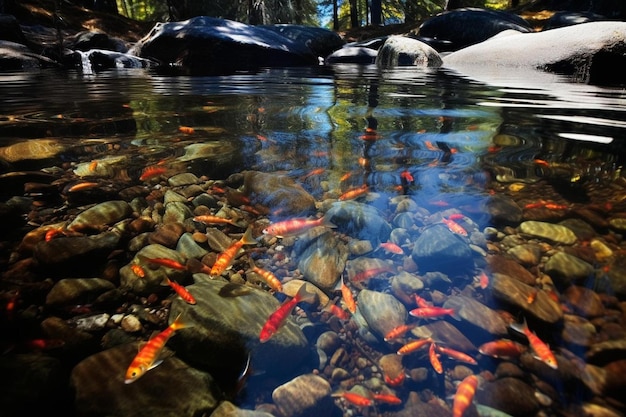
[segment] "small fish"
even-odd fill
[[[540,361],[541,361],[553,369],[557,369],[558,365],[557,361],[553,353],[550,349],[548,345],[541,340],[537,335],[528,328],[525,318],[524,321],[521,325],[517,324],[512,324],[511,326],[515,331],[520,331],[528,338],[531,349],[534,351]]]
[[[496,358],[507,358],[505,359],[515,358],[519,357],[523,352],[523,346],[518,343],[508,339],[500,339],[493,341],[484,343],[477,349],[481,354],[489,356]]]
[[[292,298],[286,301],[275,311],[271,314],[265,323],[260,333],[259,339],[261,343],[265,343],[280,329],[295,307],[299,302],[303,301],[311,303],[315,301],[316,294],[308,291],[304,283],[299,289],[296,295]]]
[[[534,288],[528,295],[526,300],[528,304],[532,304],[535,300],[537,296],[539,290],[538,288]]]
[[[177,129],[182,133],[187,134],[191,134],[195,133],[195,129],[193,127],[185,126],[181,126]]]
[[[61,228],[54,228],[47,231],[44,238],[46,242],[48,242],[58,237],[63,235],[64,237],[67,233]]]
[[[187,266],[182,264],[174,259],[166,258],[149,258],[142,255],[137,256],[146,262],[157,265],[177,270],[187,270]]]
[[[415,309],[409,311],[409,315],[420,318],[432,318],[439,317],[447,315],[454,315],[456,314],[455,310],[451,308],[447,308],[432,306],[428,307],[419,307]]]
[[[131,272],[132,271],[137,277],[141,278],[145,278],[145,271],[141,265],[134,263],[130,265]]]
[[[162,361],[159,356],[168,340],[174,333],[177,330],[187,327],[182,321],[181,314],[179,314],[173,323],[161,332],[152,338],[146,343],[142,347],[131,363],[126,372],[124,384],[129,384],[136,381],[148,371],[159,365]]]
[[[398,355],[406,355],[414,352],[424,346],[428,344],[433,344],[433,340],[430,338],[422,338],[424,339],[419,339],[409,342],[401,347],[397,352]]]
[[[448,347],[437,345],[437,351],[459,361],[474,365],[476,365],[477,361],[469,355],[465,353]]]
[[[376,130],[369,127],[365,129],[365,133],[363,135],[359,136],[360,139],[366,141],[375,141],[383,138],[382,137],[382,136],[378,134]]]
[[[37,339],[33,339],[25,341],[22,344],[25,349],[39,351],[47,351],[60,348],[64,346],[65,342],[60,339],[47,339],[39,338]]]
[[[436,344],[434,342],[430,344],[429,351],[429,359],[433,368],[438,374],[442,374],[443,372],[443,367],[438,357]]]
[[[385,266],[372,268],[361,271],[356,274],[350,278],[350,281],[355,283],[360,282],[366,281],[381,274],[394,272],[393,268],[388,265]]]
[[[451,231],[462,236],[468,236],[468,234],[466,230],[454,220],[443,218],[442,221],[448,228]]]
[[[250,259],[250,263],[252,271],[261,277],[264,282],[273,290],[277,292],[282,292],[283,288],[282,284],[278,277],[270,271],[263,269],[259,267]]]
[[[396,244],[392,242],[384,242],[379,245],[379,246],[387,252],[399,255],[403,255],[404,253],[403,249],[399,246]]]
[[[89,165],[88,167],[89,171],[94,172],[96,171],[98,165],[98,161],[96,160],[92,160]]]
[[[375,402],[390,404],[394,405],[398,405],[402,403],[402,400],[398,397],[392,394],[386,393],[375,393],[371,395],[373,396],[372,397]]]
[[[187,304],[195,305],[196,301],[192,294],[182,285],[181,285],[176,282],[171,280],[166,276],[163,283],[169,285]]]
[[[468,407],[469,407],[473,400],[478,383],[478,378],[474,375],[470,375],[465,378],[462,381],[458,386],[454,396],[452,413],[453,417],[462,417]]]
[[[338,199],[341,201],[352,200],[362,196],[368,193],[369,191],[369,187],[365,184],[360,187],[352,189],[349,190],[340,195]]]
[[[139,178],[140,181],[145,181],[152,178],[159,176],[163,174],[167,171],[167,168],[163,166],[149,166],[151,167],[146,167],[143,171],[143,172]]]
[[[357,306],[356,305],[356,301],[350,289],[345,283],[342,278],[341,287],[341,291],[343,300],[346,305],[346,306],[353,315],[356,311]]]
[[[416,293],[413,296],[417,306],[421,308],[427,308],[432,307],[432,304],[420,296]]]
[[[465,215],[464,215],[460,213],[453,213],[448,216],[448,219],[456,221],[457,220],[461,220],[465,218]]]
[[[78,183],[73,185],[69,188],[67,190],[69,193],[81,191],[98,187],[100,185],[96,182],[80,182]]]
[[[395,339],[400,337],[407,333],[409,331],[416,327],[416,324],[404,324],[395,327],[387,333],[384,337],[384,341],[388,342]]]
[[[304,181],[310,177],[313,176],[315,176],[323,174],[325,172],[325,168],[318,168],[310,171],[304,175],[300,178],[300,181]]]
[[[565,210],[569,208],[567,205],[558,204],[554,203],[546,203],[544,207],[550,210]]]
[[[353,405],[360,407],[367,407],[372,405],[373,403],[372,399],[353,392],[345,392],[341,393],[332,394],[332,397],[338,397],[344,399]]]
[[[411,173],[407,170],[403,170],[400,175],[401,181],[405,182],[408,184],[410,184],[414,182],[414,178]]]
[[[281,238],[284,237],[299,235],[315,227],[321,226],[331,228],[337,227],[325,216],[317,219],[299,218],[294,218],[274,223],[273,223],[261,231],[265,234],[276,236]]]
[[[340,307],[335,304],[330,303],[324,309],[324,310],[329,312],[341,320],[348,320],[350,319],[350,315],[347,311]]]
[[[405,379],[405,372],[401,372],[394,378],[391,377],[385,373],[384,376],[384,380],[387,385],[394,387],[400,386],[404,381]]]
[[[209,224],[226,224],[231,225],[237,227],[242,227],[241,225],[237,224],[234,220],[217,216],[209,215],[200,215],[193,217],[193,220],[200,223]]]
[[[550,165],[547,161],[540,159],[534,159],[534,162],[535,164],[547,167],[551,166]]]
[[[210,276],[214,276],[221,275],[232,263],[239,250],[245,245],[250,245],[258,243],[252,236],[252,228],[248,227],[241,239],[235,242],[225,250],[219,254],[211,270]]]
[[[481,289],[486,289],[489,285],[490,280],[488,275],[483,271],[481,271],[481,272],[478,279],[479,281],[479,285]]]

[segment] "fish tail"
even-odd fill
[[[244,235],[241,239],[241,243],[244,245],[249,245],[256,244],[258,243],[256,239],[252,236],[252,228],[248,227]]]
[[[522,334],[526,334],[526,332],[528,328],[527,322],[524,316],[522,323],[512,323],[508,326],[515,331]]]
[[[192,327],[192,325],[183,321],[183,312],[179,313],[174,321],[170,326],[171,328],[175,330],[179,330],[185,328]]]
[[[306,284],[302,284],[299,289],[295,297],[298,299],[298,302],[304,301],[310,304],[314,304],[317,300],[317,294],[308,290]]]
[[[329,215],[324,215],[322,218],[321,226],[323,226],[329,228],[337,228],[337,226],[333,223],[331,221],[328,216]]]

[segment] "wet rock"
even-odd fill
[[[443,305],[444,308],[454,308],[455,314],[463,320],[487,332],[492,335],[501,336],[508,334],[507,325],[498,313],[480,302],[465,296],[450,296]]]
[[[414,392],[408,395],[409,397],[404,405],[402,410],[395,412],[390,412],[390,415],[394,417],[450,417],[450,411],[449,407],[446,407],[437,401],[422,402],[417,393]]]
[[[411,330],[411,334],[418,338],[431,338],[436,342],[441,343],[454,349],[464,352],[473,352],[477,350],[475,345],[460,331],[455,326],[448,322],[443,320],[438,320],[415,328]]]
[[[87,316],[76,317],[69,320],[68,319],[68,323],[77,330],[91,333],[99,331],[105,328],[106,325],[110,318],[110,315],[106,313],[101,313],[99,314],[94,314]]]
[[[304,280],[296,279],[291,279],[283,284],[283,294],[284,294],[290,297],[294,297],[302,285],[305,285],[308,292],[317,294],[318,301],[321,306],[325,306],[331,301],[328,295],[318,287],[311,283]]]
[[[299,376],[275,389],[272,394],[272,399],[284,416],[303,417],[312,417],[326,415],[330,415],[334,404],[330,395],[331,391],[331,386],[326,380],[319,376],[311,374],[305,374]]]
[[[127,367],[137,353],[137,345],[134,343],[109,349],[90,356],[74,367],[71,374],[70,383],[75,393],[75,410],[78,415],[103,416],[117,415],[132,416],[178,416],[189,413],[196,415],[209,414],[216,408],[221,397],[220,391],[210,375],[192,368],[175,356],[168,357],[160,365],[146,373],[143,377],[131,384],[125,384],[124,380]],[[153,395],[156,391],[160,395]]]
[[[316,346],[328,354],[332,354],[342,343],[341,339],[337,333],[333,331],[326,331],[319,336],[316,343]]]
[[[138,294],[146,294],[150,292],[164,289],[163,284],[166,277],[181,283],[185,282],[185,271],[181,271],[157,265],[148,261],[148,259],[161,258],[169,259],[185,265],[185,259],[179,252],[157,244],[152,244],[142,248],[127,265],[120,268],[120,287]],[[133,269],[133,265],[139,265],[143,272],[144,276],[138,275]]]
[[[496,273],[512,277],[526,284],[531,285],[535,284],[535,278],[533,274],[516,262],[511,259],[498,255],[489,255],[487,258],[488,268],[491,273]]]
[[[533,415],[539,410],[540,406],[534,395],[535,390],[530,386],[521,380],[516,378],[506,377],[490,382],[481,383],[481,389],[477,390],[475,396],[476,401],[480,403],[496,409],[513,416],[524,416]]]
[[[626,232],[626,218],[617,217],[609,220],[608,224],[613,228],[620,232]]]
[[[107,257],[113,250],[117,248],[121,237],[116,232],[106,232],[93,236],[89,236],[67,237],[40,242],[35,246],[34,257],[43,265],[56,271],[61,271],[69,275],[86,273],[88,271],[93,273],[93,267],[98,267],[104,264]]]
[[[191,306],[177,297],[171,305],[170,320],[183,312],[185,321],[193,327],[180,330],[177,334],[177,339],[172,341],[173,348],[180,357],[212,372],[225,373],[224,380],[235,385],[240,372],[244,367],[250,351],[252,369],[265,371],[269,374],[287,374],[301,364],[309,355],[308,343],[301,329],[290,317],[273,337],[265,343],[260,343],[259,334],[268,317],[281,305],[270,293],[252,287],[241,295],[229,296],[220,296],[220,291],[228,282],[221,280],[204,280],[195,284],[187,286],[187,290],[193,294],[197,301],[197,305]]]
[[[589,317],[591,318],[601,316],[605,314],[605,310],[604,305],[598,294],[592,290],[581,286],[571,285],[563,293],[563,295],[575,312],[585,317]]]
[[[294,41],[300,44],[309,47],[317,57],[325,57],[344,45],[343,39],[335,32],[326,28],[289,24],[277,24],[273,25],[264,25],[260,27],[273,31]]]
[[[349,281],[354,283],[363,282],[372,279],[385,277],[395,269],[391,263],[379,258],[366,257],[362,256],[348,261],[346,263],[345,272],[346,270]]]
[[[332,53],[325,58],[325,63],[330,65],[335,64],[349,63],[350,64],[374,64],[377,56],[377,50],[372,49],[367,47],[363,47],[348,45]]]
[[[249,70],[263,67],[317,65],[317,58],[309,48],[267,29],[248,25],[233,21],[203,16],[199,16],[182,22],[158,23],[146,37],[138,42],[130,51],[137,56],[153,59],[166,64],[179,64],[184,69],[193,73],[208,74],[228,73],[238,70]]]
[[[74,279],[63,279],[57,282],[46,296],[46,305],[51,306],[59,306],[77,304],[90,304],[99,295],[107,291],[115,288],[114,284],[106,280],[98,278],[76,278]]]
[[[315,199],[301,186],[287,176],[280,175],[255,171],[243,171],[244,179],[244,186],[246,194],[251,198],[251,200],[270,208],[275,211],[280,211],[282,216],[298,216],[311,214],[315,212]]]
[[[198,259],[201,258],[208,253],[208,250],[199,245],[196,241],[191,233],[184,233],[180,238],[178,242],[176,247],[176,251],[182,255],[187,258],[194,258]],[[206,239],[206,235],[201,235],[204,236]]]
[[[389,294],[364,289],[360,291],[357,300],[358,309],[367,322],[369,329],[381,339],[392,329],[406,322],[408,315],[406,308],[396,298]]]
[[[436,224],[425,229],[415,242],[412,254],[412,258],[418,266],[420,272],[435,271],[439,271],[456,275],[472,268],[473,264],[472,252],[467,243],[457,235],[449,230],[446,226],[440,224]]]
[[[174,187],[178,187],[195,184],[199,183],[199,178],[195,174],[188,172],[177,174],[169,177],[167,181],[170,186]]]
[[[531,266],[536,265],[539,263],[541,256],[541,246],[534,244],[522,244],[511,248],[506,252],[519,262],[524,265]]]
[[[437,51],[425,43],[415,39],[402,36],[390,36],[378,51],[375,62],[378,67],[385,68],[391,68],[399,66],[438,67],[443,63]]]
[[[626,354],[626,338],[606,341],[593,344],[590,349],[586,353],[585,358],[590,364],[599,365],[604,365],[613,361],[623,359]]]
[[[375,207],[354,201],[340,201],[332,204],[330,209],[327,211],[326,216],[331,222],[337,226],[336,230],[357,239],[370,241],[373,247],[377,247],[382,242],[388,241],[392,228],[385,220],[381,212]]]
[[[563,252],[557,252],[546,262],[544,270],[555,282],[563,286],[568,286],[576,281],[585,279],[589,277],[593,274],[594,270],[593,266],[582,260],[576,257]]]
[[[610,266],[609,270],[606,274],[608,281],[609,286],[605,290],[613,293],[621,300],[626,300],[626,258],[617,258]]]
[[[473,8],[463,8],[442,13],[425,21],[419,28],[419,36],[434,38],[440,41],[449,41],[444,50],[458,50],[467,46],[479,43],[505,30],[513,30],[524,33],[533,31],[527,22],[518,16],[508,12]]]
[[[110,225],[126,218],[131,215],[132,209],[126,201],[120,200],[113,200],[104,202],[96,205],[78,214],[74,220],[68,225],[68,229],[74,231],[97,231],[102,230],[105,226]]]
[[[81,69],[84,73],[91,74],[95,71],[101,71],[109,69],[132,68],[147,68],[151,66],[156,66],[155,62],[148,59],[145,59],[125,53],[100,49],[90,49],[89,51],[83,52],[76,52],[67,57],[67,64],[72,65],[77,68]]]
[[[559,305],[550,298],[545,291],[527,285],[507,275],[498,273],[494,273],[491,282],[491,287],[494,298],[509,305],[511,305],[529,315],[548,323],[556,323],[562,320],[563,314]],[[532,293],[535,297],[533,303],[528,303],[528,298]]]
[[[564,226],[545,222],[533,221],[526,221],[520,224],[519,228],[522,233],[535,237],[541,238],[549,241],[568,245],[572,245],[577,241],[577,237],[571,230]]]
[[[150,243],[155,244],[159,244],[171,248],[175,247],[179,239],[185,231],[184,226],[179,223],[168,223],[160,226],[155,231],[150,234],[149,239]]]
[[[44,415],[52,409],[57,410],[66,409],[67,388],[67,378],[59,359],[39,353],[30,353],[28,354],[7,354],[0,356],[0,371],[4,377],[12,382],[3,388],[2,401],[3,416],[12,417],[31,415]]]
[[[400,273],[391,277],[390,280],[391,289],[395,297],[406,305],[412,305],[414,301],[411,295],[416,293],[424,287],[424,283],[418,276],[402,270]]]
[[[321,235],[317,236],[312,232],[298,241],[294,248],[298,261],[298,267],[306,279],[318,287],[325,290],[332,290],[335,286],[344,270],[346,261],[348,256],[348,250],[344,243],[337,238],[334,233],[323,231]]]
[[[495,224],[515,226],[521,222],[523,213],[522,210],[516,202],[508,197],[499,195],[491,197],[486,203],[486,208]]]
[[[251,410],[240,408],[228,401],[222,401],[219,405],[213,412],[209,417],[273,417],[274,415],[268,412],[263,411],[259,410]]]
[[[581,241],[587,241],[591,239],[597,235],[596,231],[588,223],[581,219],[575,218],[569,218],[559,222],[559,224],[566,227],[572,231],[577,237]]]
[[[609,224],[605,216],[589,208],[582,207],[574,209],[573,212],[584,221],[589,224],[600,230],[607,228]]]
[[[185,202],[174,201],[169,203],[165,205],[165,212],[163,215],[163,224],[174,223],[182,223],[188,218],[192,217],[193,215],[190,208],[186,204]]]
[[[562,333],[563,341],[568,344],[586,347],[587,348],[591,346],[597,336],[595,326],[590,322],[579,316],[565,315],[564,318],[564,327]]]

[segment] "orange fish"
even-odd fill
[[[403,170],[400,175],[401,179],[402,180],[409,184],[414,182],[414,178],[411,173],[407,170]]]
[[[382,274],[386,273],[395,272],[391,266],[383,266],[381,267],[371,268],[357,273],[349,280],[352,282],[360,282],[365,281]]]
[[[467,408],[469,407],[473,400],[474,396],[478,383],[478,378],[474,375],[468,375],[458,386],[456,392],[454,396],[452,413],[453,417],[462,417]]]
[[[398,405],[402,403],[402,400],[396,396],[392,394],[374,393],[372,396],[374,401],[376,402],[390,404],[394,405]]]
[[[364,134],[359,137],[361,139],[365,141],[374,141],[378,140],[382,138],[382,136],[378,134],[376,130],[372,128],[366,128]]]
[[[402,346],[397,352],[398,355],[404,355],[409,354],[415,351],[428,344],[433,344],[433,340],[430,338],[424,338],[422,339],[414,340]]]
[[[486,289],[489,285],[489,276],[483,271],[482,270],[479,276],[479,285],[481,289]]]
[[[455,221],[450,219],[443,218],[442,221],[449,229],[451,231],[462,236],[468,236],[468,234],[466,230]]]
[[[523,351],[523,347],[518,343],[508,339],[500,339],[493,341],[484,343],[477,349],[481,354],[489,356],[496,358],[516,358],[520,356]]]
[[[82,182],[75,184],[66,191],[70,193],[74,192],[83,191],[89,189],[98,187],[99,184],[95,182]]]
[[[261,343],[265,343],[280,329],[297,304],[302,301],[311,303],[315,301],[316,294],[308,291],[304,283],[299,289],[296,295],[292,298],[286,301],[275,311],[271,314],[265,323],[260,333],[259,339]]]
[[[344,399],[350,403],[356,406],[361,407],[367,407],[372,405],[373,403],[372,399],[353,392],[344,392],[342,393],[332,394],[332,397],[339,397]]]
[[[366,185],[361,185],[363,186],[357,188],[351,189],[345,192],[341,195],[337,198],[341,201],[351,200],[360,197],[369,192],[369,187]]]
[[[345,285],[345,283],[342,278],[341,287],[341,291],[343,300],[346,305],[346,306],[350,312],[354,314],[356,311],[357,305],[356,307],[356,302],[352,293],[349,287]]]
[[[145,276],[145,271],[142,267],[141,265],[133,263],[130,266],[131,271],[138,277],[140,278],[144,278]]]
[[[66,235],[65,231],[61,228],[54,228],[49,230],[48,230],[45,235],[45,241],[48,242],[61,235]]]
[[[405,378],[405,374],[404,372],[400,372],[395,378],[393,378],[386,374],[384,374],[384,382],[390,386],[395,387],[400,385],[404,382]]]
[[[392,242],[384,242],[379,245],[379,246],[389,253],[391,253],[399,255],[403,255],[404,253],[403,249],[399,246],[396,244]]]
[[[259,267],[250,259],[250,263],[251,265],[252,271],[259,275],[266,284],[273,290],[279,292],[283,292],[283,287],[281,281],[270,271],[263,269]]]
[[[443,372],[443,367],[439,359],[436,349],[436,345],[434,342],[430,344],[429,351],[429,359],[433,368],[437,373],[442,374]]]
[[[163,174],[167,171],[167,168],[163,166],[149,166],[151,167],[146,167],[143,171],[143,172],[139,178],[140,181],[145,181],[147,180]]]
[[[459,213],[454,213],[450,215],[449,214],[448,219],[453,220],[460,220],[465,218],[465,216],[463,214]]]
[[[232,244],[218,256],[211,270],[211,276],[221,275],[232,263],[235,257],[241,248],[245,245],[250,245],[258,243],[252,236],[252,228],[249,226],[242,238]]]
[[[521,331],[528,338],[531,348],[535,353],[540,361],[541,361],[550,367],[554,369],[558,369],[558,364],[556,359],[553,353],[550,349],[548,345],[541,340],[537,335],[528,328],[525,318],[524,321],[521,325],[517,324],[510,325],[512,328],[518,331]]]
[[[175,331],[186,327],[181,318],[180,313],[173,323],[164,330],[149,340],[140,350],[131,363],[126,372],[124,383],[129,384],[137,380],[148,371],[159,365],[162,361],[159,357],[166,343]]]
[[[195,129],[193,127],[185,126],[181,126],[177,129],[182,133],[187,134],[191,134],[195,133]]]
[[[236,223],[231,219],[210,215],[200,215],[193,217],[194,221],[206,224],[228,224],[237,227],[242,227]]]
[[[432,306],[432,304],[420,296],[416,293],[413,295],[417,306],[421,308],[433,307]]]
[[[89,165],[88,169],[90,170],[88,171],[95,172],[96,170],[98,165],[98,161],[96,160],[92,160]]]
[[[440,149],[434,145],[433,145],[431,141],[425,141],[424,143],[427,149],[433,151],[439,151]]]
[[[384,336],[384,340],[388,342],[392,340],[400,337],[407,333],[409,331],[416,327],[416,324],[405,324],[397,326],[391,330]]]
[[[324,216],[318,219],[298,218],[294,218],[274,223],[263,229],[262,233],[280,237],[284,237],[293,236],[304,233],[312,228],[320,226],[332,228],[337,227]]]
[[[177,270],[185,270],[188,268],[184,265],[177,261],[169,258],[150,258],[143,256],[138,257],[142,259],[149,263],[155,264],[161,266]]]
[[[348,172],[344,174],[340,177],[340,182],[343,182],[350,178],[353,174],[352,172]]]
[[[532,304],[535,300],[537,296],[538,292],[538,288],[534,288],[529,294],[527,297],[527,302],[528,304]]]
[[[475,365],[477,364],[477,361],[469,355],[463,352],[450,348],[443,346],[437,345],[437,351],[459,361]]]
[[[348,320],[350,317],[349,313],[347,312],[343,309],[335,304],[330,303],[324,310],[325,310],[329,312],[341,320]]]
[[[451,308],[446,308],[434,306],[427,307],[419,307],[415,309],[409,311],[409,315],[420,318],[430,318],[439,317],[447,315],[455,315],[455,310]]]
[[[324,173],[325,172],[325,168],[318,168],[312,170],[306,174],[302,176],[301,181],[303,181],[312,176],[320,175]]]
[[[535,158],[534,163],[540,165],[547,167],[551,166],[550,165],[547,161],[540,159],[536,159]]]
[[[164,283],[170,286],[186,303],[194,305],[196,304],[196,300],[188,291],[185,287],[181,285],[176,282],[171,280],[167,277],[164,278]]]

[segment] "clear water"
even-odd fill
[[[144,167],[184,154],[184,147],[194,143],[214,143],[214,153],[175,168],[218,180],[245,169],[285,173],[298,181],[320,201],[364,184],[380,196],[391,198],[409,192],[417,203],[434,211],[441,206],[477,211],[478,202],[500,187],[544,181],[568,184],[560,196],[568,203],[624,199],[623,188],[617,187],[614,195],[593,194],[583,197],[577,184],[597,184],[609,189],[612,182],[624,181],[622,169],[626,155],[626,89],[572,84],[567,79],[545,74],[534,74],[532,79],[503,73],[489,79],[470,77],[444,70],[399,69],[382,72],[374,67],[337,66],[333,68],[268,70],[253,74],[237,74],[221,77],[173,77],[140,70],[126,70],[91,74],[46,72],[0,74],[0,149],[4,151],[14,145],[50,138],[64,149],[48,156],[13,157],[0,165],[0,174],[72,165],[115,155],[126,156],[129,176],[135,182]],[[416,181],[407,189],[402,189],[401,174],[407,170]],[[474,214],[480,228],[490,225],[489,217]],[[254,392],[242,403],[253,408]]]

